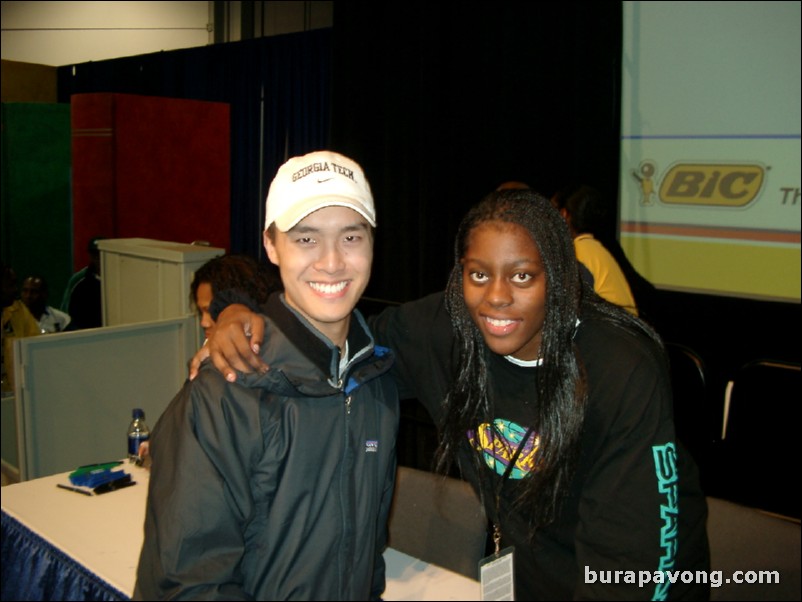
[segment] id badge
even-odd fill
[[[514,547],[510,546],[496,553],[486,557],[479,562],[479,568],[481,600],[488,601],[504,600],[509,601],[515,600],[514,593]]]

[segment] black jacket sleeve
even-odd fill
[[[233,410],[223,397],[222,376],[206,368],[194,382],[185,385],[159,420],[152,434],[150,448],[152,459],[145,524],[145,536],[138,569],[134,599],[148,600],[163,599],[246,600],[251,599],[242,587],[243,578],[240,568],[244,547],[244,523],[252,512],[253,504],[247,471],[249,454],[257,454],[262,441],[247,438],[249,433],[258,434],[260,430],[244,426],[259,420],[259,412],[240,408]]]
[[[436,293],[415,301],[386,309],[378,315],[369,318],[368,323],[378,343],[395,351],[396,360],[392,372],[395,378],[401,399],[416,398],[425,406],[433,417],[437,415],[449,388],[458,357],[450,318],[445,307],[443,293]]]

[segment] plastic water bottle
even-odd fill
[[[140,460],[139,449],[141,443],[148,440],[150,435],[149,429],[144,420],[145,417],[144,412],[141,408],[134,408],[132,414],[132,420],[128,428],[128,457],[130,461],[136,461]]]

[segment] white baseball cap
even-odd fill
[[[274,222],[280,231],[286,232],[311,213],[324,207],[335,206],[349,207],[362,215],[372,227],[376,226],[375,206],[369,184],[361,167],[354,161],[338,153],[330,151],[317,151],[302,156],[291,158],[280,167],[270,186],[266,200],[265,230]]]

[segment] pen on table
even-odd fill
[[[69,486],[64,484],[59,483],[55,485],[59,488],[60,488],[79,493],[85,495],[90,496],[94,495],[91,492],[83,490],[79,488]]]
[[[122,460],[115,460],[111,461],[89,464],[80,466],[77,468],[89,468],[111,466],[116,466],[124,463]]]

